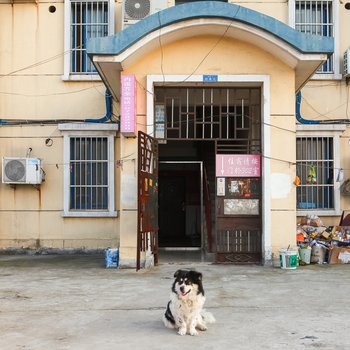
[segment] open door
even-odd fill
[[[158,144],[157,140],[140,131],[138,133],[138,221],[137,244],[137,270],[141,269],[141,252],[151,252],[153,256],[155,265],[158,263]]]

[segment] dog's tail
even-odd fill
[[[204,322],[209,324],[211,323],[215,323],[216,321],[216,320],[212,313],[205,310],[202,310],[201,315],[203,319]]]

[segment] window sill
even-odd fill
[[[296,214],[298,217],[303,216],[312,215],[316,215],[320,217],[327,216],[339,216],[343,213],[342,212],[341,210],[321,210],[313,209],[311,210],[297,210],[297,214]]]
[[[83,217],[90,218],[109,217],[114,218],[119,216],[118,213],[118,211],[104,212],[99,212],[95,211],[97,212],[64,212],[62,213],[62,217]]]
[[[62,75],[61,77],[63,81],[101,81],[101,77],[96,73],[96,74],[77,75]]]
[[[317,74],[317,73],[313,75],[310,80],[342,80],[343,78],[342,74],[331,74],[321,73]]]

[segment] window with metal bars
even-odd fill
[[[334,137],[297,137],[296,143],[297,169],[297,173],[302,183],[297,187],[297,210],[331,210],[335,209],[334,190]]]
[[[109,0],[88,0],[84,1],[76,0],[70,0],[71,16],[71,26],[70,35],[71,51],[70,74],[96,74],[96,71],[91,61],[86,53],[86,44],[88,39],[93,38],[107,36],[109,29],[109,10],[110,12]]]
[[[109,183],[108,174],[108,137],[70,137],[70,166],[69,209],[81,211],[98,210],[108,210],[108,187]]]
[[[205,88],[193,87],[187,88],[165,87],[155,87],[155,111],[154,115],[155,137],[159,139],[176,140],[180,139],[189,140],[220,140],[229,141],[237,146],[237,152],[254,153],[259,152],[260,148],[261,104],[261,93],[260,88]]]
[[[309,34],[330,37],[334,37],[334,20],[333,1],[305,0],[295,0],[295,29],[301,32]],[[334,54],[318,69],[317,73],[334,73]]]

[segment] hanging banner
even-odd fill
[[[242,154],[238,155],[228,154],[216,154],[216,177],[260,177],[260,155]]]
[[[121,132],[126,136],[136,136],[136,83],[135,76],[130,74],[122,74],[121,77]]]

